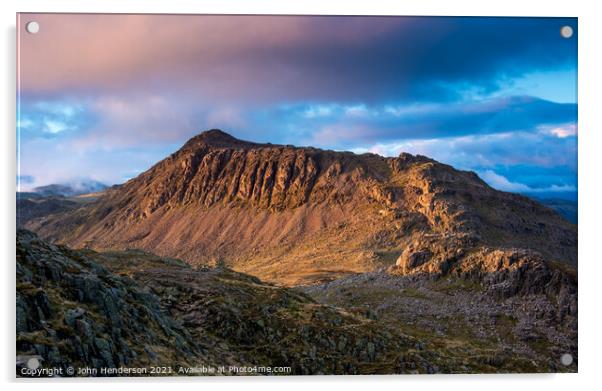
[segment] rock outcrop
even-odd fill
[[[471,250],[468,254],[455,253],[443,258],[436,258],[433,253],[428,250],[414,251],[410,250],[400,256],[393,267],[389,268],[389,272],[394,275],[424,276],[433,278],[443,278],[447,276],[452,276],[469,279],[482,283],[501,297],[510,297],[515,295],[536,294],[544,293],[553,296],[561,294],[570,301],[570,305],[565,309],[576,316],[577,288],[577,279],[576,270],[569,266],[544,260],[539,253],[522,249],[497,249],[485,247]]]
[[[202,350],[187,331],[162,311],[160,298],[129,278],[114,274],[88,256],[86,252],[76,252],[41,241],[31,232],[19,230],[17,236],[17,287],[16,310],[17,353],[22,356],[34,355],[42,358],[45,366],[65,369],[71,366],[109,367],[153,365],[168,361],[183,364],[192,363],[192,359],[201,356]]]

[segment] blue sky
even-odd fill
[[[502,190],[547,196],[574,197],[577,187],[577,23],[573,18],[292,17],[204,16],[29,14],[22,16],[20,24],[35,18],[42,27],[38,35],[20,34],[19,99],[18,110],[21,189],[27,189],[44,184],[94,179],[110,184],[122,182],[142,172],[203,130],[217,127],[243,139],[397,156],[401,151],[423,154],[462,169],[474,170],[492,186]],[[560,36],[560,28],[571,25],[575,33],[569,40]]]

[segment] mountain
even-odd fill
[[[292,373],[452,373],[577,371],[577,227],[552,209],[526,196],[493,190],[473,172],[460,171],[424,156],[405,154],[391,157],[241,141],[219,130],[206,131],[188,141],[181,149],[123,185],[111,187],[76,208],[31,219],[24,225],[41,236],[20,229],[17,238],[17,351],[23,361],[34,355],[57,367],[85,364],[92,366],[186,365],[223,362],[229,365],[291,365]],[[558,360],[567,352],[575,358],[567,367]]]
[[[67,197],[99,192],[105,190],[108,186],[100,182],[92,180],[85,180],[81,181],[75,181],[70,183],[56,184],[52,184],[36,187],[31,192],[44,196],[62,196]]]
[[[121,186],[108,189],[97,199],[77,209],[26,224],[45,238],[73,246],[100,249],[140,248],[165,256],[179,257],[193,265],[222,264],[279,284],[296,285],[319,283],[363,272],[370,272],[389,267],[405,275],[428,273],[438,275],[488,267],[475,254],[493,258],[494,263],[524,252],[531,254],[528,258],[577,268],[577,228],[554,211],[525,196],[494,190],[472,172],[460,171],[426,157],[403,153],[393,158],[286,145],[262,144],[239,140],[220,130],[210,130],[190,139],[181,149]]]

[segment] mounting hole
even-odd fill
[[[26,23],[25,27],[27,32],[31,34],[35,34],[39,32],[40,27],[38,22],[33,21]]]
[[[560,29],[560,33],[562,37],[567,39],[572,37],[573,35],[573,29],[572,27],[567,25],[568,26],[564,26]]]
[[[566,366],[568,366],[572,364],[573,362],[573,357],[572,355],[567,353],[568,354],[563,354],[560,359],[561,363]]]
[[[38,359],[34,357],[31,357],[27,362],[27,367],[32,370],[36,370],[40,365],[40,363]]]

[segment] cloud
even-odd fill
[[[164,158],[177,149],[176,145],[164,145],[160,147],[147,146],[139,148],[131,148],[107,149],[102,147],[96,148],[90,148],[82,152],[72,147],[69,140],[41,138],[26,141],[21,147],[20,162],[20,172],[22,176],[29,176],[32,180],[25,182],[21,181],[21,190],[29,190],[36,187],[54,183],[70,183],[84,178],[104,183],[110,185],[118,183],[123,183],[127,173],[131,174],[127,179],[135,172],[139,173],[148,169],[151,165]]]
[[[546,130],[549,132],[549,133],[559,138],[565,138],[578,135],[577,134],[577,125],[573,123],[574,124],[567,124],[563,126],[555,127]]]
[[[496,189],[504,191],[522,193],[544,193],[567,192],[574,192],[577,190],[575,186],[563,184],[564,185],[558,185],[554,184],[546,187],[534,188],[522,183],[513,182],[491,170],[486,170],[486,171],[478,173],[481,178],[491,186]]]
[[[73,94],[110,93],[135,89],[149,93],[156,90],[185,91],[196,96],[231,102],[273,102],[285,99],[297,101],[312,99],[354,102],[388,100],[451,100],[461,96],[464,88],[486,92],[500,89],[500,79],[517,78],[535,70],[550,69],[575,69],[577,39],[561,40],[558,31],[565,24],[576,26],[576,19],[568,18],[345,17],[161,15],[29,14],[20,19],[20,25],[34,18],[43,26],[40,34],[24,34],[20,36],[20,80],[23,93],[45,95],[69,92]]]
[[[93,118],[87,114],[82,104],[66,100],[48,101],[43,100],[39,101],[31,101],[24,99],[19,102],[19,111],[18,128],[26,137],[55,137],[64,133],[76,131],[87,127],[93,122]]]
[[[286,124],[307,129],[305,143],[328,147],[355,148],[360,144],[408,139],[428,139],[440,137],[453,137],[465,135],[504,133],[522,131],[529,131],[536,128],[557,129],[558,124],[566,125],[564,129],[570,129],[577,116],[577,104],[559,104],[532,97],[518,96],[446,103],[415,103],[407,105],[390,102],[378,105],[360,104],[356,105],[334,104],[325,105],[307,104],[290,105],[280,108],[280,112],[271,116],[278,119],[276,126]]]
[[[27,20],[35,19],[43,26],[39,34],[19,34],[19,123],[23,173],[35,177],[36,186],[83,176],[108,183],[118,183],[147,168],[176,149],[189,138],[207,128],[221,128],[238,137],[258,141],[394,154],[402,150],[422,153],[462,168],[488,170],[507,179],[510,184],[539,188],[574,184],[576,168],[577,107],[574,96],[577,39],[560,39],[559,27],[569,24],[577,33],[576,18],[338,17],[162,15],[26,14],[19,17],[19,32]]]
[[[577,184],[577,141],[576,137],[559,138],[551,134],[535,130],[528,132],[514,132],[483,135],[471,135],[455,137],[424,139],[402,140],[383,143],[377,143],[353,149],[356,153],[372,152],[387,156],[396,156],[402,152],[425,155],[460,169],[479,172],[491,186],[505,191],[532,192],[575,192]]]
[[[497,174],[491,170],[487,170],[479,173],[480,177],[484,180],[491,186],[499,190],[514,192],[526,192],[530,190],[530,187],[524,184],[509,181],[508,179],[503,176]]]
[[[79,148],[88,148],[98,146],[110,149],[116,149],[136,146],[155,145],[177,142],[185,135],[193,132],[194,124],[189,105],[184,102],[179,102],[166,96],[139,94],[126,94],[119,96],[103,96],[89,104],[89,109],[99,118],[98,122],[80,137],[74,139],[73,143]]]
[[[577,141],[574,137],[561,139],[534,132],[513,132],[484,135],[472,135],[442,138],[402,140],[376,144],[352,149],[357,152],[365,152],[376,147],[383,151],[386,156],[397,156],[401,151],[430,156],[438,160],[458,167],[470,169],[482,167],[493,167],[497,165],[511,166],[526,165],[537,166],[541,168],[563,166],[576,170],[577,160]]]
[[[61,142],[46,142],[43,153],[37,138],[49,138],[49,129],[39,133],[27,127],[20,148],[25,152],[21,159],[31,171],[23,171],[40,179],[58,175],[49,173],[39,174],[41,161],[36,157],[33,165],[29,164],[34,155],[55,159],[46,152],[52,149],[57,156],[65,154],[74,158],[96,160],[98,165],[112,167],[120,160],[124,166],[113,173],[105,172],[100,179],[108,183],[120,182],[132,168],[122,155],[134,153],[154,157],[145,164],[138,163],[136,169],[146,169],[158,160],[179,148],[187,139],[203,130],[213,127],[225,129],[237,137],[262,142],[317,146],[329,149],[367,151],[392,156],[404,151],[430,156],[440,161],[465,169],[492,169],[498,166],[535,165],[542,168],[563,165],[576,168],[577,139],[569,134],[577,127],[573,123],[576,107],[572,104],[558,104],[527,97],[516,97],[443,104],[437,103],[402,105],[393,102],[380,105],[332,103],[309,103],[276,105],[259,108],[233,105],[213,105],[209,102],[192,102],[177,96],[134,94],[122,96],[104,96],[81,103],[76,114],[67,120],[71,131],[54,134]],[[59,159],[66,165],[52,164],[55,170],[81,176],[83,167],[68,159]],[[40,122],[49,114],[37,115],[23,116]],[[165,155],[143,154],[144,150],[164,151]]]
[[[208,128],[221,128],[228,129],[245,127],[248,124],[243,116],[243,112],[238,108],[231,106],[222,106],[206,112],[204,122]]]

